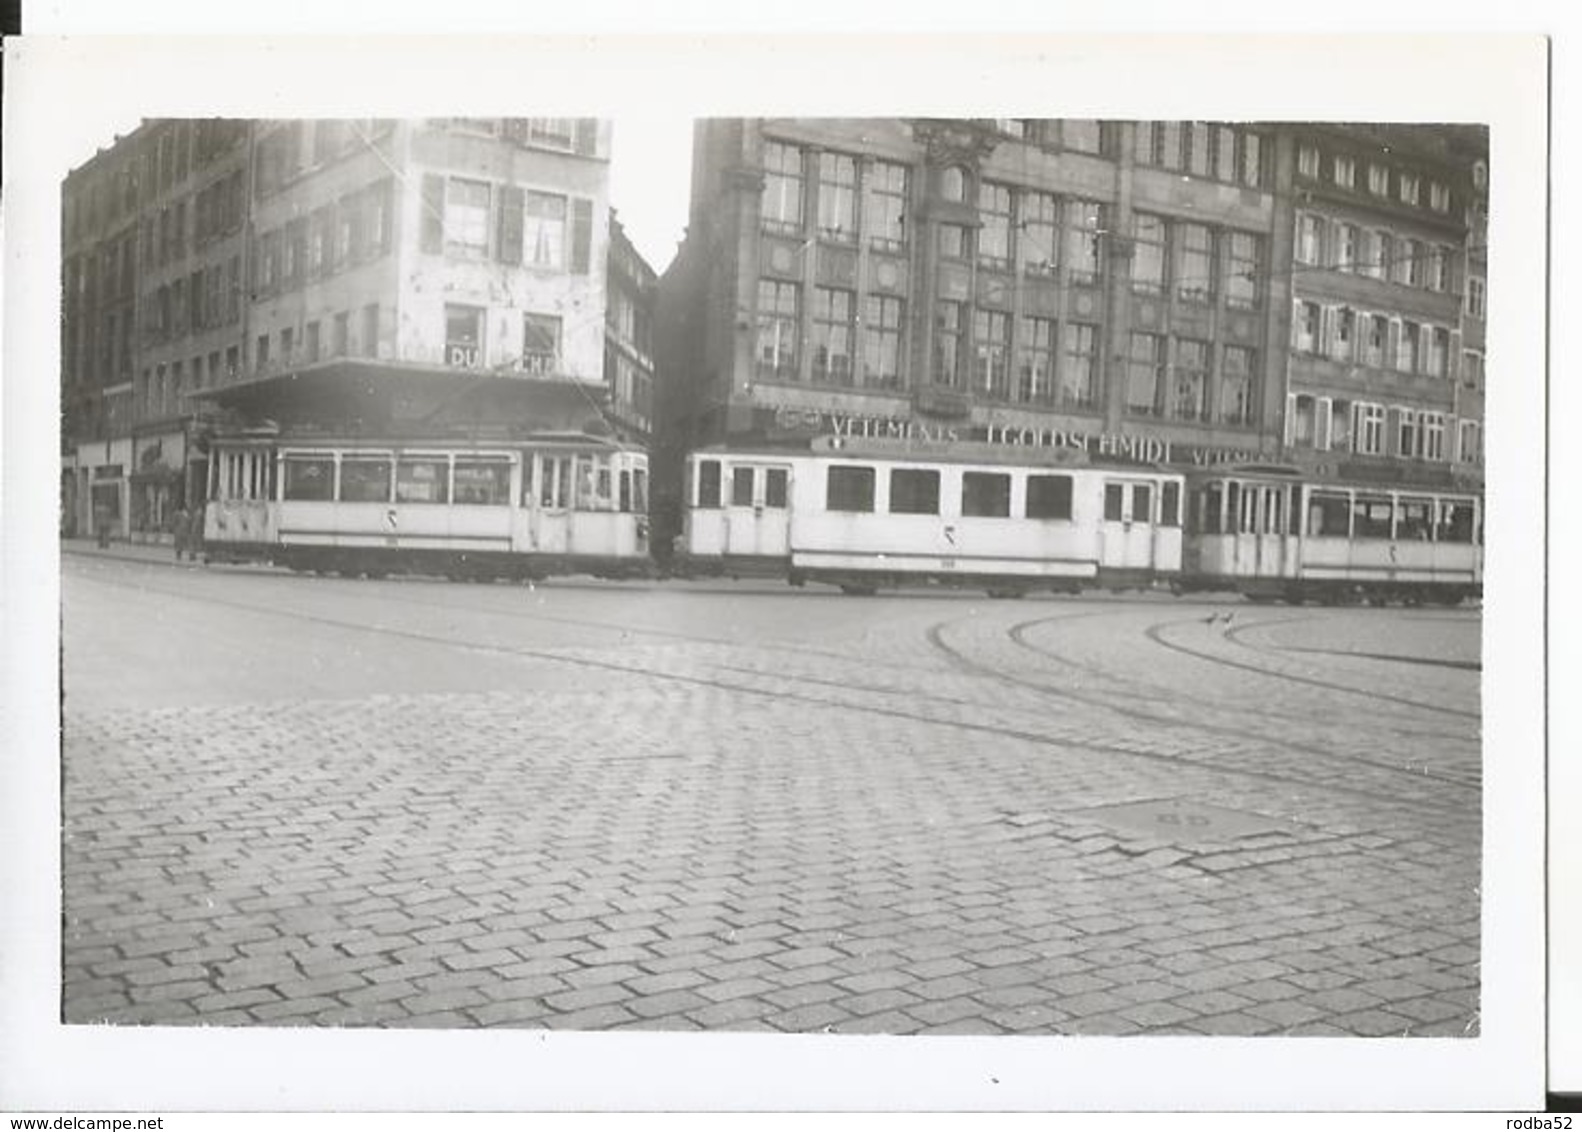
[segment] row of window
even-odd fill
[[[420,251],[466,259],[493,259],[504,264],[587,275],[590,265],[593,220],[591,200],[474,179],[424,174]]]
[[[255,236],[253,258],[253,285],[256,295],[268,296],[295,289],[308,281],[321,278],[388,253],[392,246],[393,181],[387,178],[346,195],[282,226]]]
[[[1458,276],[1458,250],[1451,245],[1430,243],[1393,233],[1383,228],[1364,228],[1354,224],[1304,211],[1297,216],[1294,255],[1297,264],[1362,275],[1404,286],[1442,293],[1456,293]]]
[[[1360,161],[1353,155],[1327,151],[1312,143],[1298,146],[1297,171],[1299,178],[1324,181],[1343,189],[1366,192],[1375,198],[1390,199],[1411,207],[1426,206],[1434,212],[1447,214],[1451,211],[1452,195],[1449,186],[1437,180],[1426,179],[1426,198],[1424,191],[1425,179],[1420,173],[1390,166],[1378,161]]]
[[[1215,229],[1203,224],[1138,212],[1133,216],[1131,286],[1138,293],[1162,295],[1172,290],[1183,301],[1207,304],[1222,296],[1228,306],[1254,310],[1259,304],[1262,269],[1262,240],[1254,233]]]
[[[616,415],[645,431],[651,427],[653,408],[652,376],[632,362],[630,358],[607,345],[604,360],[604,378],[611,402],[611,406]]]
[[[1306,394],[1293,394],[1289,402],[1286,442],[1295,446],[1373,456],[1382,456],[1438,462],[1477,462],[1481,460],[1481,424],[1474,420],[1457,420],[1446,413],[1370,402],[1324,398]]]
[[[1292,333],[1293,350],[1379,369],[1444,378],[1453,377],[1454,343],[1457,333],[1450,328],[1388,315],[1359,311],[1347,306],[1331,306],[1300,299],[1295,306]]]
[[[138,151],[112,170],[94,173],[86,182],[75,185],[65,201],[65,227],[68,240],[135,212],[141,199],[144,203],[231,151],[246,135],[250,123],[237,119],[204,119],[173,122],[142,140]]]
[[[1301,510],[1299,485],[1244,484],[1236,481],[1210,483],[1195,491],[1189,506],[1189,525],[1194,534],[1258,534],[1470,543],[1476,538],[1476,507],[1470,499],[1376,495],[1315,488],[1308,493],[1305,516]]]
[[[894,250],[906,246],[910,171],[906,165],[880,160],[863,160],[851,155],[825,151],[817,153],[815,161],[804,147],[766,139],[763,154],[764,182],[760,200],[761,223],[767,230],[801,234],[806,228],[809,201],[816,202],[814,213],[817,230],[829,239],[854,242],[860,237],[879,247]]]
[[[260,136],[255,150],[255,195],[261,200],[269,197],[303,174],[371,146],[374,141],[390,133],[395,125],[391,119],[324,119],[287,121]]]
[[[415,454],[396,457],[378,454],[292,455],[283,458],[282,499],[289,501],[504,506],[512,505],[511,481],[513,462],[507,457],[472,457]],[[596,511],[647,512],[647,472],[641,468],[617,468],[609,455],[525,457],[519,506]]]
[[[1127,411],[1130,415],[1184,421],[1216,421],[1244,427],[1254,422],[1257,366],[1257,352],[1246,347],[1223,345],[1218,348],[1217,369],[1213,366],[1214,344],[1206,340],[1135,332],[1130,336],[1127,363]],[[1211,403],[1210,392],[1217,392]],[[1217,371],[1217,389],[1213,378]]]
[[[1071,521],[1074,481],[1071,475],[1027,473],[1019,512],[1013,516],[1013,478],[1023,478],[1011,472],[961,472],[959,507],[954,513],[963,517],[1012,518]],[[1153,483],[1116,481],[1105,483],[1104,520],[1179,525],[1180,484],[1167,481],[1161,485],[1158,513],[1154,511]],[[888,514],[941,515],[941,474],[937,469],[893,468],[888,475]],[[870,513],[876,511],[877,468],[858,465],[832,465],[827,470],[825,507],[831,512]]]
[[[1133,156],[1136,163],[1182,172],[1189,175],[1260,188],[1267,180],[1264,167],[1266,147],[1261,133],[1223,123],[1196,121],[1183,122],[1143,121],[1134,126]]]
[[[377,357],[380,328],[380,307],[376,302],[360,308],[357,341],[352,340],[352,311],[341,311],[324,320],[309,320],[303,326],[300,338],[294,325],[281,328],[273,335],[268,332],[259,333],[254,340],[253,363],[255,370],[262,371],[275,362],[284,366],[299,362],[306,364],[338,357]],[[278,351],[272,355],[272,342],[278,343]]]
[[[594,153],[597,143],[598,123],[597,119],[555,118],[434,118],[430,122],[460,132],[502,138],[515,144],[564,152]]]
[[[244,183],[243,173],[239,170],[197,192],[194,199],[194,248],[201,249],[212,240],[240,231],[245,213]]]
[[[144,368],[134,393],[136,406],[143,417],[152,419],[183,412],[182,396],[220,384],[222,376],[227,380],[235,380],[240,374],[240,348],[230,345],[223,354],[218,350],[208,353],[206,363],[203,355],[194,355],[188,364],[181,361]]]
[[[63,285],[67,316],[71,317],[83,309],[130,298],[136,286],[137,272],[135,235],[129,232],[125,237],[105,241],[96,249],[68,259],[63,268]]]
[[[488,313],[485,307],[462,304],[445,304],[445,347],[444,364],[462,368],[481,368],[491,363],[487,339]],[[550,376],[559,373],[562,345],[563,319],[559,316],[527,311],[523,316],[520,352],[513,356],[498,360],[509,363],[519,370],[533,375]]]
[[[188,334],[235,324],[240,320],[242,303],[240,280],[240,256],[231,256],[227,263],[215,262],[146,294],[144,304],[144,343],[157,343]]]

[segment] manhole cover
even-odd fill
[[[1220,842],[1271,832],[1295,832],[1297,827],[1288,822],[1261,814],[1215,806],[1184,799],[1162,799],[1150,801],[1097,807],[1074,812],[1072,816],[1080,816],[1123,829],[1140,832],[1163,841],[1174,842]]]

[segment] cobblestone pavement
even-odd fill
[[[1096,597],[1010,603],[931,595],[864,599],[733,586],[495,586],[354,582],[69,557],[65,558],[64,1019],[74,1022],[992,1034],[1465,1035],[1479,1030],[1479,613],[1471,610],[1310,609]]]

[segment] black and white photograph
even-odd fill
[[[380,1048],[451,1072],[440,1107],[1092,1107],[1142,1057],[1164,1062],[1111,1104],[1254,1107],[1328,1096],[1340,1107],[1462,1107],[1522,1094],[1542,1065],[1541,614],[1542,526],[1530,429],[1543,372],[1541,42],[1494,42],[1481,90],[1456,82],[1469,42],[1415,57],[1401,94],[1272,87],[1390,56],[1393,41],[1093,42],[876,44],[858,38],[784,48],[603,45],[557,54],[550,43],[435,45],[432,75],[477,78],[477,92],[402,75],[420,48],[385,44],[343,63],[368,86],[333,81],[336,48],[177,47],[130,65],[129,98],[84,104],[33,204],[48,326],[30,325],[28,419],[48,547],[34,555],[37,686],[59,680],[17,761],[35,819],[47,932],[16,953],[47,968],[25,1004],[55,1047],[134,1052],[89,1089],[107,1098],[201,1096],[266,1048],[286,1079]],[[23,75],[53,89],[117,52],[104,42],[22,58]],[[869,49],[899,76],[886,95],[825,81]],[[235,90],[171,99],[172,68],[187,58],[204,80],[235,67]],[[178,1081],[128,1067],[173,1056],[214,1067]],[[296,1095],[311,1108],[359,1087],[351,1069]],[[253,85],[284,58],[317,86]],[[697,1059],[741,1065],[738,1080],[701,1080]],[[1266,83],[1240,99],[1229,58]],[[489,1081],[499,1051],[533,1068]],[[946,64],[974,80],[939,91]]]

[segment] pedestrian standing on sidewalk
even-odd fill
[[[187,548],[189,553],[194,561],[200,561],[204,544],[204,503],[198,502],[191,507],[188,523]]]
[[[174,546],[176,561],[181,561],[184,557],[188,548],[189,514],[184,504],[175,510],[172,521],[172,530],[174,538]]]

